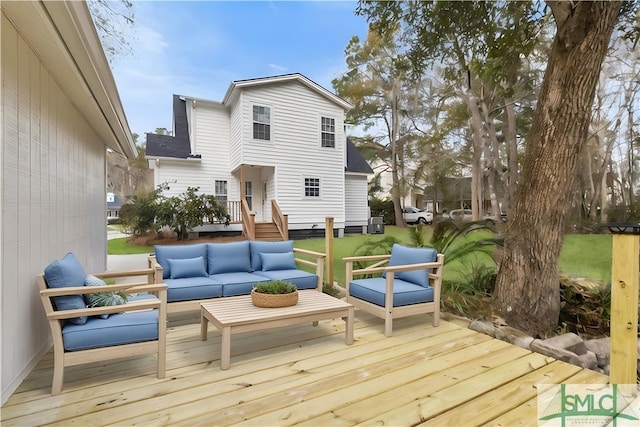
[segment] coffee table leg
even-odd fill
[[[221,337],[221,370],[227,370],[230,365],[230,356],[231,334],[231,327],[224,327],[221,332],[222,332]]]
[[[208,319],[206,318],[204,309],[201,309],[201,339],[202,341],[206,341],[207,339]]]
[[[354,334],[353,330],[354,324],[354,307],[350,307],[348,310],[348,314],[345,320],[345,341],[347,345],[353,345]]]

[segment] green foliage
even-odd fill
[[[395,217],[393,203],[390,199],[380,199],[376,197],[372,197],[369,202],[369,206],[371,211],[371,217],[383,217],[383,224],[395,224]]]
[[[156,223],[156,218],[158,211],[158,201],[161,196],[162,187],[158,187],[155,191],[146,191],[140,190],[132,197],[130,201],[122,206],[120,212],[120,216],[124,229],[135,236],[143,235],[149,231],[157,231],[160,225]]]
[[[204,224],[206,219],[212,222],[221,219],[228,225],[229,219],[226,209],[226,206],[216,201],[214,196],[203,194],[197,194],[199,187],[188,187],[185,193],[180,195],[162,199],[159,204],[157,221],[162,226],[167,226],[176,232],[179,239],[184,239],[188,237],[188,232],[194,228]]]
[[[124,227],[135,236],[139,236],[151,231],[157,232],[161,228],[166,226],[175,231],[180,239],[187,238],[189,231],[196,227],[204,224],[205,220],[212,222],[221,221],[225,224],[229,223],[229,217],[225,205],[218,202],[213,195],[198,194],[199,187],[188,187],[185,193],[178,196],[166,197],[161,194],[167,188],[166,184],[158,186],[156,190],[148,192],[139,192],[132,198],[131,202],[122,206],[120,214]]]
[[[259,293],[270,294],[285,294],[294,292],[297,290],[296,286],[289,282],[278,280],[271,281],[258,283],[254,286],[255,291]]]
[[[480,231],[494,231],[492,221],[488,220],[480,220],[482,221],[467,222],[442,221],[437,224],[433,233],[430,243],[438,252],[445,254],[445,265],[458,260],[471,254],[480,252],[488,254],[487,248],[492,246],[499,245],[501,240],[493,238],[477,240],[468,238],[470,233]]]

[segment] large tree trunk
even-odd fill
[[[504,257],[499,269],[494,296],[495,309],[510,325],[536,336],[545,336],[556,330],[560,308],[559,285],[557,262],[563,239],[563,225],[578,158],[586,139],[598,76],[621,5],[621,2],[553,2],[549,1],[557,26],[557,33],[553,42],[531,129],[526,138],[525,156],[513,214],[506,231]]]

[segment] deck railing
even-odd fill
[[[243,235],[249,240],[255,240],[255,213],[251,212],[245,198],[241,202],[242,225],[243,231]]]
[[[276,226],[283,240],[288,240],[288,215],[283,214],[280,208],[275,199],[271,199],[272,213],[272,221]]]

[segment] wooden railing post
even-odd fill
[[[333,251],[334,229],[334,218],[330,217],[326,217],[325,222],[325,242],[326,246],[325,250],[326,254],[327,278],[328,283],[332,286],[334,282],[333,259]]]
[[[623,223],[619,224],[607,224],[612,234],[612,262],[610,344],[610,384],[632,385],[634,389],[637,382],[637,347],[638,325],[638,298],[640,275],[640,224]]]

